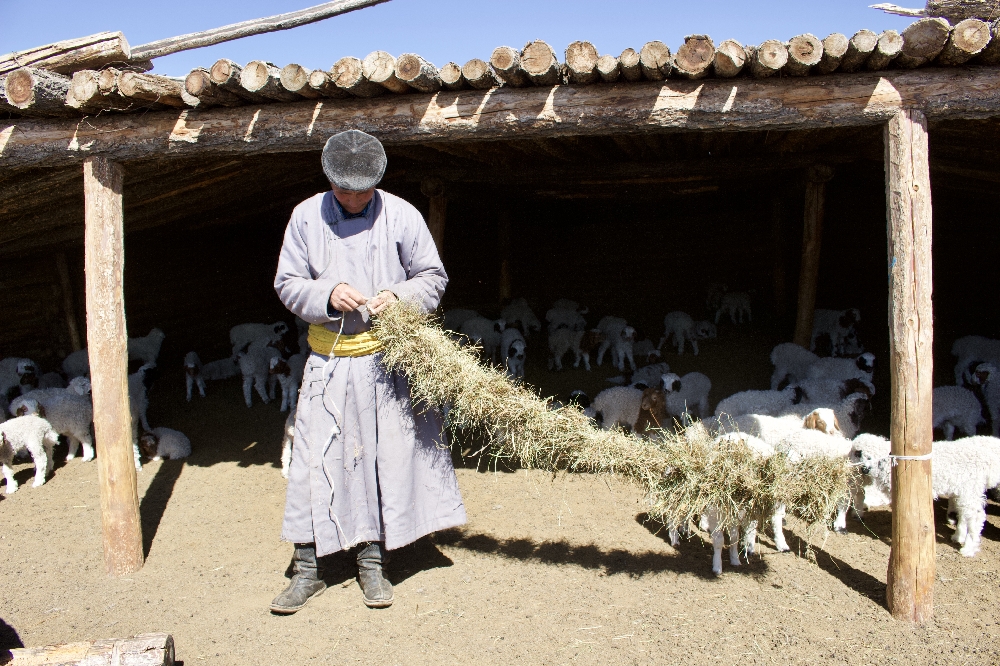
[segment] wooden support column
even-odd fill
[[[132,441],[127,375],[127,340],[123,293],[123,170],[121,165],[98,155],[84,160],[86,301],[87,309],[87,330],[99,478],[105,566],[108,574],[117,576],[129,574],[141,568],[144,558]]]
[[[444,237],[447,207],[447,196],[443,181],[437,178],[429,178],[421,181],[421,192],[429,198],[429,211],[427,225],[436,245],[440,258],[444,259]]]
[[[73,288],[70,280],[66,256],[64,252],[58,252],[56,256],[56,266],[63,298],[63,304],[70,342],[73,351],[78,351],[83,347],[76,315],[76,309]]]
[[[919,110],[905,109],[897,112],[885,128],[885,158],[889,279],[891,403],[891,451],[894,456],[920,457],[932,453],[932,349],[933,333],[932,310],[932,217],[926,116]],[[929,621],[933,614],[933,585],[935,574],[935,533],[932,498],[932,461],[898,459],[892,470],[892,542],[887,578],[887,604],[894,617],[920,623]]]
[[[511,212],[505,208],[501,208],[498,215],[498,254],[500,258],[500,270],[498,295],[501,303],[509,301],[512,296],[512,281],[510,262]]]
[[[780,196],[774,196],[771,201],[770,213],[771,223],[772,267],[773,291],[773,309],[776,316],[784,318],[787,302],[787,277],[785,265],[783,221],[783,211]]]
[[[809,349],[813,326],[819,267],[823,222],[826,183],[833,177],[833,168],[821,165],[810,167],[807,173],[801,262],[798,293],[798,306],[795,331],[793,342]]]

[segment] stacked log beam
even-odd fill
[[[779,73],[784,68],[788,61],[788,50],[783,43],[777,40],[767,40],[760,45],[752,48],[752,54],[748,54],[749,69],[751,74],[754,78],[767,78]]]
[[[126,111],[131,110],[139,106],[135,100],[128,99],[117,93],[117,85],[113,91],[104,93],[99,82],[102,73],[94,70],[81,70],[73,74],[66,100],[67,106],[80,112],[90,114],[108,111]]]
[[[71,81],[69,76],[32,67],[23,67],[7,74],[4,84],[5,102],[25,115],[53,117],[75,115],[75,111],[65,104]]]
[[[821,62],[824,49],[822,41],[812,34],[806,33],[792,38],[787,46],[788,56],[784,71],[787,75],[798,76],[805,76],[809,74],[810,70]]]
[[[6,75],[0,75],[0,112],[19,114],[21,110],[7,102],[5,94],[5,89]]]
[[[185,80],[185,92],[201,102],[199,106],[239,106],[243,104],[243,100],[235,94],[217,85],[212,81],[211,74],[206,68],[196,68],[189,73]]]
[[[176,108],[184,108],[189,105],[183,100],[184,83],[180,80],[168,77],[129,71],[125,71],[118,76],[117,85],[118,90],[124,97],[157,103]]]
[[[382,86],[391,92],[399,94],[411,92],[413,89],[396,76],[396,59],[390,54],[384,51],[375,51],[366,56],[362,62],[364,76],[369,80]]]
[[[604,55],[597,59],[596,69],[601,81],[608,83],[614,83],[622,76],[622,72],[619,59],[611,55]]]
[[[444,88],[448,90],[459,90],[469,87],[463,76],[462,69],[457,63],[449,62],[439,69],[438,75]]]
[[[990,44],[992,37],[990,26],[986,22],[973,18],[962,21],[955,25],[944,48],[936,60],[939,65],[953,66],[963,64],[978,55]]]
[[[531,80],[522,67],[519,51],[507,46],[499,46],[491,53],[490,64],[497,75],[506,85],[517,87],[524,87],[531,84]]]
[[[989,42],[976,59],[976,63],[989,66],[994,66],[1000,64],[1000,20],[990,23],[990,30],[991,38]]]
[[[316,99],[321,97],[319,91],[313,90],[309,85],[310,70],[296,63],[290,63],[279,70],[279,82],[284,89],[301,97],[311,99]]]
[[[248,63],[242,70],[240,74],[240,86],[249,93],[261,96],[271,100],[288,102],[301,100],[302,96],[283,88],[280,77],[281,72],[274,64],[267,61],[256,60]]]
[[[708,35],[690,35],[685,37],[684,44],[678,48],[673,60],[673,71],[682,78],[693,79],[700,79],[706,77],[710,72],[714,63],[716,50],[714,44]]]
[[[397,59],[395,72],[397,77],[409,87],[419,92],[428,93],[434,93],[442,89],[443,83],[435,66],[417,54],[403,54]]]
[[[520,55],[521,66],[533,84],[541,86],[549,86],[561,83],[560,64],[552,47],[542,40],[536,40],[525,45]]]
[[[307,82],[310,89],[318,94],[319,97],[328,98],[350,98],[351,95],[337,86],[330,73],[323,70],[312,70],[309,74]]]
[[[840,64],[839,70],[843,72],[853,72],[860,71],[864,66],[868,59],[874,51],[878,43],[878,35],[871,31],[866,29],[862,29],[853,35],[849,41],[847,50]]]
[[[652,41],[646,43],[639,52],[639,64],[643,75],[647,80],[658,81],[666,79],[670,72],[671,66],[671,51],[667,45],[659,41]]]
[[[568,46],[565,53],[565,59],[568,81],[573,84],[591,84],[601,80],[606,80],[598,71],[598,63],[600,59],[597,51],[592,43],[584,41],[575,41]],[[615,70],[617,70],[617,60],[616,65]]]
[[[930,63],[942,53],[949,39],[951,30],[949,23],[945,20],[940,18],[924,18],[909,25],[902,34],[904,42],[902,50],[894,62],[898,66],[904,68],[916,68]]]
[[[643,76],[641,65],[641,59],[639,53],[631,48],[626,48],[619,57],[619,64],[622,78],[629,82],[636,82],[642,80]]]
[[[874,50],[865,64],[865,68],[871,71],[876,71],[886,69],[893,60],[901,53],[903,45],[903,40],[900,34],[894,30],[887,30],[880,35]]]
[[[465,80],[472,88],[481,90],[494,88],[501,85],[501,81],[490,64],[478,58],[474,58],[465,63],[462,68],[462,75]]]
[[[118,78],[121,74],[121,70],[114,68],[107,68],[100,71],[97,81],[98,81],[99,89],[101,93],[107,95],[118,94]]]
[[[98,69],[111,64],[127,65],[131,58],[130,47],[122,32],[104,32],[93,35],[59,42],[0,56],[0,74],[11,72],[22,67],[33,67],[68,75],[82,69]]]
[[[727,39],[719,45],[716,50],[713,65],[714,72],[717,77],[726,78],[731,78],[737,76],[743,71],[747,58],[747,54],[744,47],[740,42],[731,39]]]
[[[355,97],[364,98],[370,98],[386,94],[386,88],[369,80],[364,74],[364,67],[362,61],[355,57],[344,57],[337,61],[333,66],[330,73],[335,85],[342,90]]]
[[[849,41],[847,37],[841,33],[832,33],[823,40],[823,55],[819,63],[814,67],[813,71],[818,74],[828,74],[837,70],[847,52]]]
[[[249,91],[242,87],[241,82],[242,67],[234,61],[224,58],[216,61],[210,69],[211,80],[217,86],[251,103],[260,103],[267,100],[264,96]]]

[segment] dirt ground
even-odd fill
[[[644,523],[640,492],[613,479],[486,469],[478,460],[459,460],[458,474],[470,522],[395,552],[387,572],[396,589],[395,605],[380,612],[364,608],[349,560],[337,556],[327,561],[330,589],[295,616],[277,617],[267,611],[268,602],[284,587],[291,546],[278,540],[285,492],[278,465],[282,418],[275,404],[244,408],[237,383],[211,385],[209,398],[185,404],[180,375],[167,373],[152,390],[150,421],[188,432],[195,451],[189,460],[146,464],[138,478],[147,560],[142,571],[122,579],[109,579],[103,571],[96,465],[78,461],[58,464],[53,477],[42,488],[30,488],[31,464],[16,468],[22,490],[0,500],[0,646],[49,644],[154,631],[170,631],[184,664],[377,663],[608,663],[880,663],[931,664],[996,663],[1000,660],[1000,613],[995,600],[1000,577],[1000,506],[990,503],[981,554],[970,560],[957,554],[939,506],[935,621],[920,629],[892,620],[883,603],[891,513],[879,509],[818,545],[815,563],[802,556],[804,525],[790,519],[787,531],[794,553],[776,554],[768,533],[750,563],[713,577],[707,535],[698,531],[674,550],[656,525]],[[752,356],[724,332],[719,345],[707,345],[701,357],[666,358],[680,372],[742,361],[743,381],[756,386],[767,379],[766,340],[752,340]],[[528,367],[546,394],[600,387],[610,371],[547,373]],[[712,402],[733,391],[722,385]]]

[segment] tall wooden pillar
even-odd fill
[[[793,341],[804,347],[809,348],[812,335],[818,278],[823,224],[826,184],[833,176],[833,169],[826,166],[818,165],[810,168],[807,174],[805,201],[801,264],[800,269],[796,326]]]
[[[428,178],[421,182],[421,192],[429,198],[429,211],[427,225],[436,245],[440,257],[444,259],[444,239],[447,205],[448,201],[444,184],[439,178]]]
[[[105,568],[110,575],[125,575],[141,569],[144,558],[132,441],[132,432],[127,381],[127,343],[123,291],[123,171],[122,166],[98,155],[84,160],[86,301],[87,309],[87,331],[99,479]]]
[[[512,289],[511,260],[510,254],[511,246],[510,242],[511,234],[511,214],[508,208],[500,208],[498,216],[498,252],[500,259],[500,270],[498,295],[501,303],[508,301],[512,296]]]
[[[776,316],[783,318],[786,312],[787,300],[787,278],[785,263],[782,202],[779,196],[774,196],[771,201],[770,210],[772,255],[773,309]]]
[[[926,117],[920,110],[906,109],[897,112],[885,128],[885,157],[889,282],[891,401],[891,451],[893,455],[928,459],[896,459],[892,472],[892,542],[887,578],[887,604],[894,617],[920,623],[930,620],[933,614],[933,583],[935,575],[935,533],[932,499],[932,391],[932,218]]]

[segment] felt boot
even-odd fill
[[[287,588],[274,599],[270,606],[271,612],[278,614],[292,614],[303,608],[310,599],[319,595],[326,589],[326,583],[322,580],[316,555],[315,544],[295,544],[292,562],[293,575]]]
[[[389,581],[384,577],[382,567],[387,561],[386,550],[381,542],[370,542],[359,547],[357,557],[359,584],[362,590],[365,605],[371,608],[383,608],[391,606],[394,598],[392,587]]]

